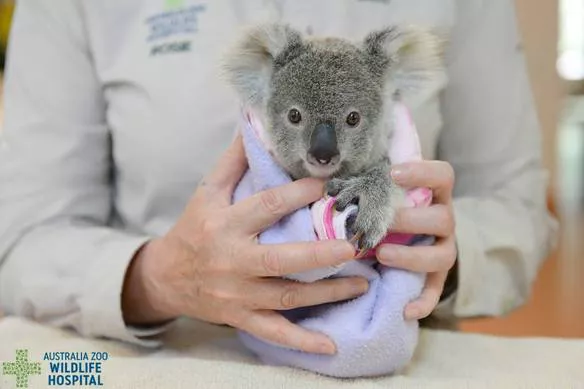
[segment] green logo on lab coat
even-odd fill
[[[167,10],[175,10],[183,7],[185,2],[185,0],[165,0],[165,6]]]

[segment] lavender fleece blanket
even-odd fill
[[[239,336],[244,345],[254,353],[264,364],[299,368],[329,376],[348,378],[377,376],[394,374],[410,362],[418,341],[419,326],[417,321],[405,321],[403,314],[405,306],[420,295],[425,279],[424,275],[398,269],[389,268],[379,264],[372,257],[353,261],[339,267],[319,269],[314,271],[286,276],[300,282],[310,282],[328,277],[361,276],[369,280],[370,286],[366,294],[354,300],[283,312],[287,318],[303,327],[326,334],[334,341],[338,352],[332,356],[317,355],[289,349],[264,341],[244,332],[239,332]],[[292,179],[275,162],[264,146],[260,124],[249,111],[243,111],[241,129],[249,167],[234,193],[233,201],[237,202],[260,191],[290,183]],[[309,206],[293,213],[262,233],[258,238],[260,244],[274,244],[319,240],[315,231],[313,215]],[[409,139],[406,143],[418,140],[413,125],[399,122],[395,127],[404,135],[397,134],[396,139]],[[431,240],[415,239],[410,244],[431,244]],[[414,147],[414,156],[417,145],[401,145],[401,153],[404,153],[403,147]],[[412,152],[405,150],[406,155]]]

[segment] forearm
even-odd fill
[[[548,213],[546,197],[548,180],[541,153],[542,137],[530,84],[513,2],[483,2],[476,0],[456,0],[459,16],[449,39],[447,61],[449,82],[441,98],[441,111],[444,122],[438,149],[437,157],[450,163],[455,171],[454,204],[458,253],[458,279],[456,291],[437,309],[436,315],[462,317],[502,315],[522,305],[528,297],[541,264],[550,253],[557,233],[557,223]],[[490,62],[486,58],[496,58],[496,67]]]
[[[127,269],[134,254],[148,238],[128,234],[108,228],[68,221],[48,224],[31,229],[15,243],[10,251],[3,253],[0,269],[0,305],[6,314],[18,315],[51,325],[72,328],[84,336],[110,338],[148,346],[156,346],[157,342],[140,339],[147,334],[131,328],[123,320],[121,295]]]
[[[73,328],[86,336],[107,337],[148,345],[153,344],[138,338],[152,333],[129,328],[124,321],[121,306],[121,296],[126,273],[133,255],[150,238],[107,227],[115,210],[112,175],[111,135],[106,118],[107,107],[103,94],[103,86],[96,74],[80,2],[69,0],[51,4],[41,0],[30,0],[18,3],[14,16],[5,84],[6,103],[3,135],[6,145],[0,148],[0,304],[5,313],[24,316],[53,325]]]
[[[472,317],[481,316],[498,316],[506,314],[522,305],[527,300],[541,264],[549,254],[553,246],[558,224],[550,216],[545,208],[545,204],[539,201],[527,203],[516,199],[495,196],[491,199],[483,198],[464,198],[456,200],[454,205],[457,222],[458,258],[456,266],[451,273],[449,285],[451,296],[444,296],[445,304],[437,311],[438,316]]]

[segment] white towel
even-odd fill
[[[406,389],[511,388],[515,389],[584,388],[584,340],[538,339],[514,339],[430,330],[422,330],[419,348],[409,369],[398,376],[373,379],[345,380],[324,377],[313,373],[294,369],[262,366],[240,345],[231,329],[200,324],[182,320],[166,335],[167,348],[161,350],[149,351],[114,342],[83,339],[71,332],[44,327],[21,319],[7,318],[0,321],[0,361],[14,361],[15,349],[28,348],[30,359],[40,360],[45,352],[64,351],[109,352],[109,360],[103,363],[103,389],[314,389],[372,389],[377,388]],[[42,362],[42,376],[31,377],[29,389],[46,388],[48,363]],[[0,389],[11,389],[15,387],[13,376],[0,376]]]

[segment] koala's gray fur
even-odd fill
[[[243,101],[260,113],[274,156],[294,179],[312,176],[330,179],[327,185],[327,193],[338,197],[337,208],[342,209],[351,203],[358,203],[359,211],[351,229],[360,239],[360,249],[365,250],[375,247],[386,234],[393,221],[401,189],[391,182],[388,150],[391,128],[387,127],[386,115],[394,96],[417,92],[441,73],[441,40],[429,31],[398,27],[390,27],[370,34],[360,43],[356,44],[342,39],[329,37],[305,37],[288,25],[270,24],[251,28],[231,51],[225,65],[229,80]],[[330,141],[335,143],[336,157],[325,165],[315,163],[309,152],[317,126],[328,129]],[[352,112],[357,112],[361,119],[356,126],[350,126],[347,117]],[[288,116],[291,109],[297,109],[302,119],[296,124]]]

